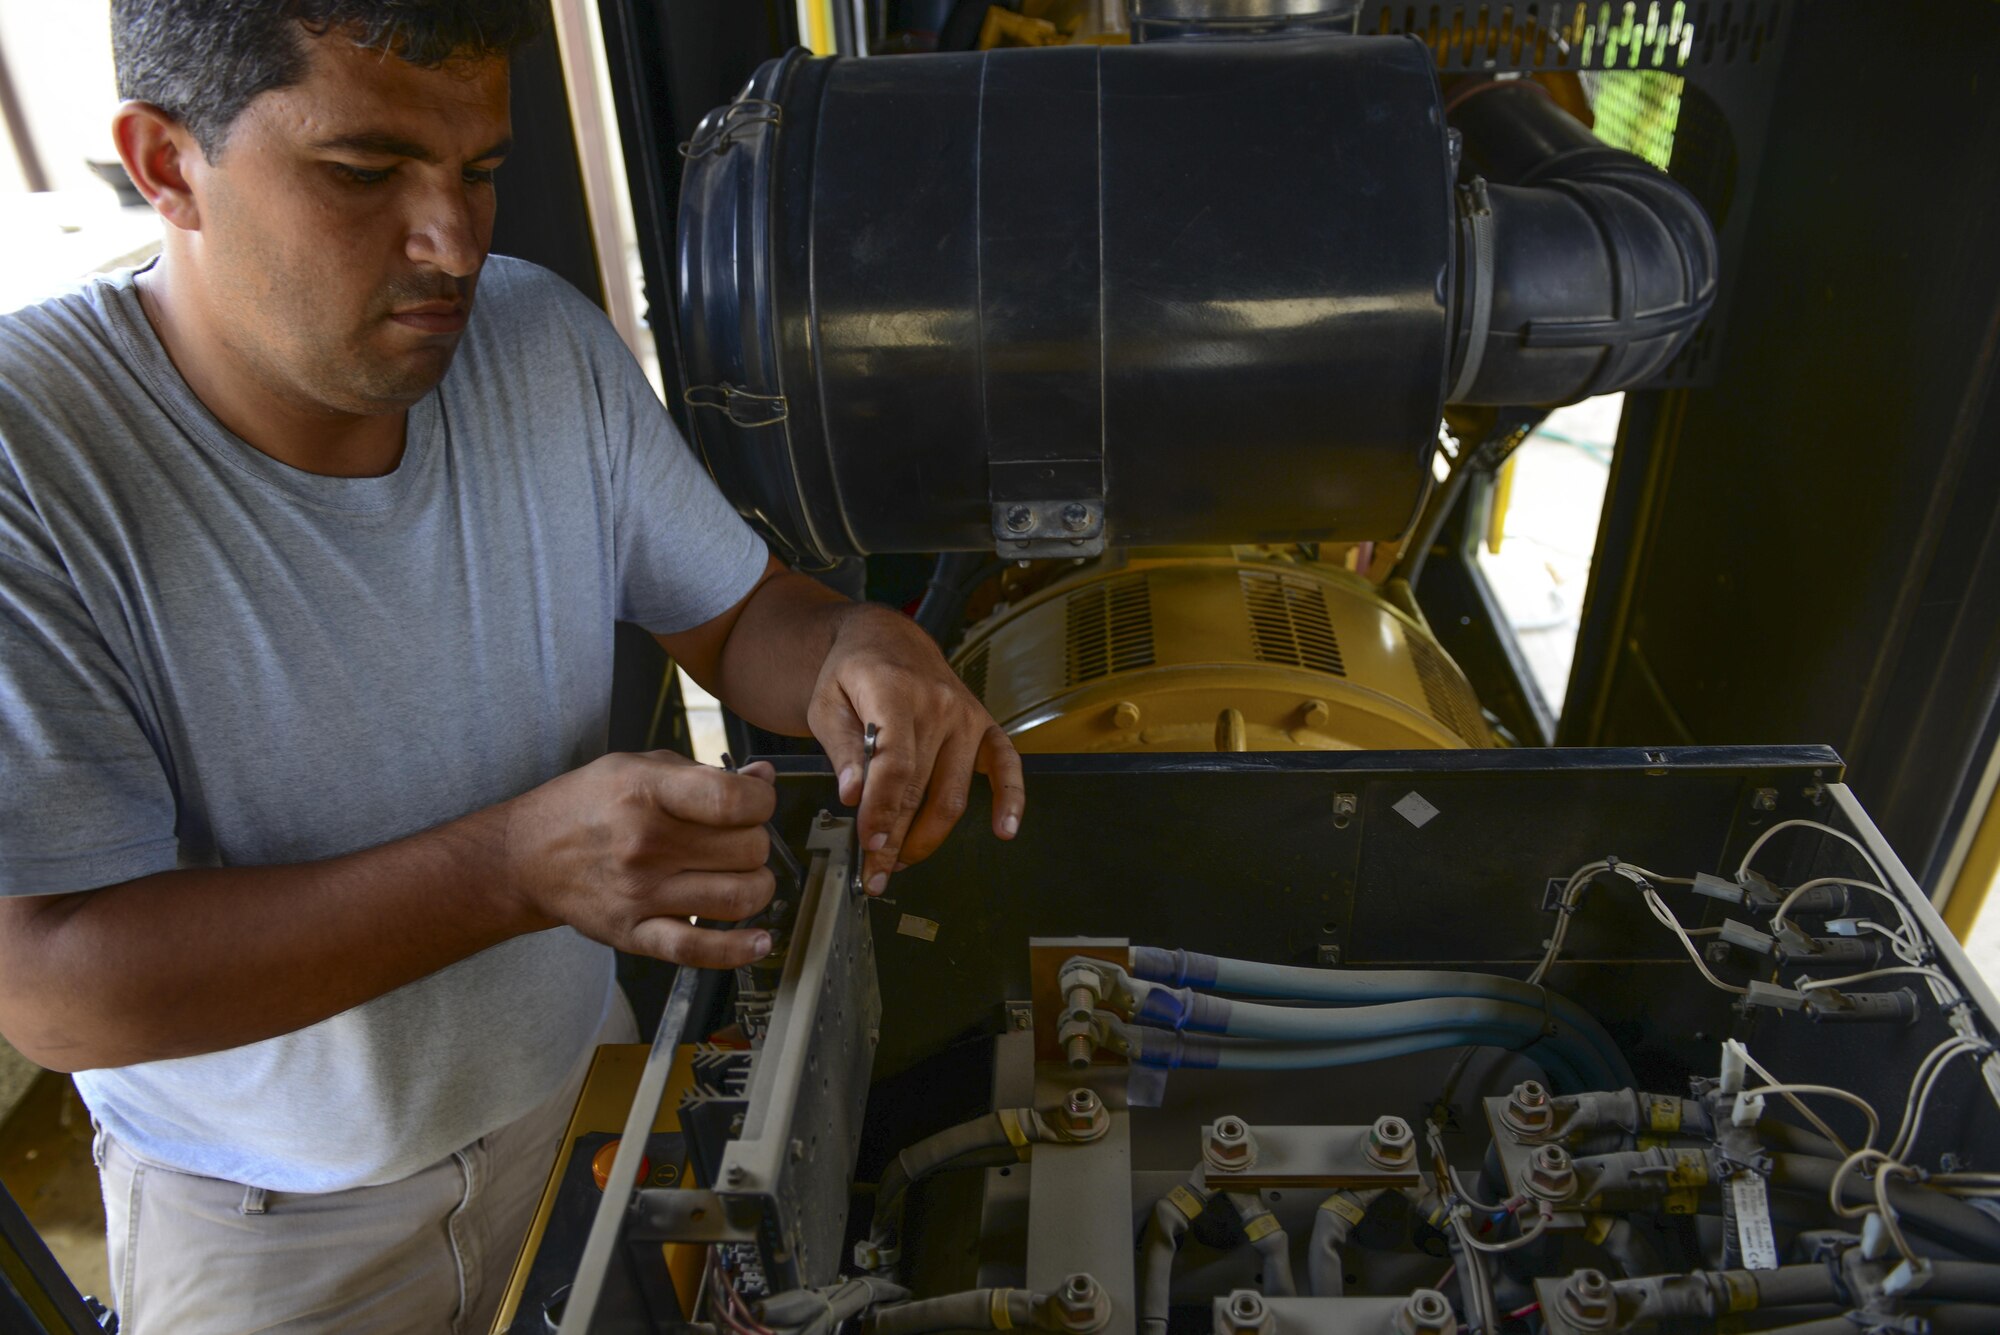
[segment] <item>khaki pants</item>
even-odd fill
[[[104,1198],[114,1303],[125,1335],[213,1335],[355,1333],[361,1335],[487,1335],[590,1061],[586,1050],[559,1093],[525,1116],[402,1181],[326,1194],[269,1192],[142,1163],[100,1129],[95,1148]],[[631,1011],[620,991],[597,1043],[630,1042],[637,1034]]]

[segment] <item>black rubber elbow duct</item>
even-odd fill
[[[1609,148],[1528,80],[1462,85],[1449,106],[1448,119],[1461,133],[1471,186],[1462,191],[1452,402],[1475,405],[1555,405],[1643,383],[1662,372],[1708,312],[1714,299],[1718,261],[1713,226],[1693,196],[1669,177],[1631,154]]]
[[[791,55],[762,67],[737,102],[710,114],[685,149],[678,275],[685,380],[696,442],[727,495],[802,565],[875,552],[992,550],[1004,557],[1084,556],[1117,545],[1366,540],[1404,533],[1426,491],[1438,420],[1452,384],[1465,402],[1557,402],[1634,383],[1664,363],[1698,318],[1713,282],[1713,238],[1686,195],[1640,161],[1542,123],[1552,105],[1496,89],[1468,99],[1467,144],[1503,184],[1460,192],[1431,53],[1416,39],[1309,36],[848,60]],[[1685,233],[1689,258],[1672,253],[1691,298],[1664,296],[1665,236]]]

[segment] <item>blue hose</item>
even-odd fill
[[[1201,953],[1140,946],[1132,950],[1132,976],[1165,985],[1210,989],[1249,996],[1349,1005],[1363,1005],[1455,997],[1483,998],[1513,1003],[1542,1013],[1588,1045],[1608,1080],[1601,1088],[1630,1088],[1637,1083],[1627,1060],[1596,1019],[1566,996],[1502,975],[1446,970],[1342,970],[1286,966],[1231,959]]]
[[[1516,1047],[1519,1039],[1510,1032],[1497,1032],[1487,1026],[1449,1028],[1346,1043],[1324,1044],[1265,1043],[1134,1028],[1130,1030],[1130,1059],[1139,1065],[1164,1069],[1301,1070],[1347,1066],[1465,1045]],[[1539,1043],[1522,1050],[1523,1055],[1541,1065],[1556,1088],[1588,1089],[1587,1078],[1572,1065],[1568,1056]]]

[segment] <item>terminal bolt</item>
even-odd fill
[[[1502,1120],[1508,1129],[1524,1137],[1534,1137],[1546,1134],[1554,1126],[1554,1110],[1547,1089],[1535,1080],[1524,1080],[1515,1086],[1502,1113]]]
[[[1109,1115],[1100,1098],[1091,1089],[1079,1087],[1070,1091],[1051,1120],[1065,1141],[1073,1143],[1087,1143],[1101,1138],[1109,1130]]]
[[[1576,1175],[1570,1155],[1558,1145],[1542,1145],[1531,1156],[1525,1184],[1529,1193],[1547,1201],[1561,1201],[1571,1195],[1576,1185]]]
[[[1068,1275],[1054,1296],[1053,1306],[1057,1324],[1065,1331],[1078,1335],[1090,1335],[1105,1328],[1112,1316],[1109,1298],[1092,1276],[1084,1272]]]
[[[1235,1290],[1224,1301],[1223,1310],[1226,1329],[1231,1335],[1262,1335],[1270,1326],[1269,1311],[1261,1295],[1253,1290]]]
[[[1090,1066],[1094,1058],[1098,1044],[1093,1022],[1089,1020],[1065,1019],[1058,1031],[1058,1040],[1062,1047],[1067,1064],[1074,1069],[1083,1069]]]
[[[1451,1304],[1442,1293],[1432,1289],[1419,1289],[1412,1293],[1397,1315],[1395,1328],[1403,1335],[1457,1335],[1459,1328]]]
[[[1404,1169],[1414,1165],[1416,1157],[1414,1136],[1409,1124],[1400,1117],[1386,1116],[1376,1120],[1369,1132],[1366,1151],[1368,1159],[1379,1167],[1390,1170]]]
[[[1618,1311],[1615,1292],[1610,1282],[1602,1272],[1591,1268],[1574,1273],[1564,1285],[1558,1296],[1558,1304],[1562,1316],[1577,1328],[1587,1330],[1603,1330],[1611,1328],[1617,1321]]]
[[[1252,1165],[1256,1157],[1256,1145],[1248,1126],[1238,1117],[1226,1116],[1218,1119],[1206,1129],[1204,1141],[1204,1159],[1209,1166],[1221,1172],[1240,1172]]]

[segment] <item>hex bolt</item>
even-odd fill
[[[1442,1293],[1432,1289],[1418,1289],[1411,1294],[1398,1314],[1396,1324],[1402,1335],[1456,1335],[1459,1328],[1450,1302]]]
[[[1366,1153],[1369,1159],[1378,1166],[1387,1169],[1407,1168],[1415,1163],[1414,1135],[1408,1123],[1400,1117],[1385,1116],[1376,1120],[1369,1133]]]
[[[1207,1130],[1204,1140],[1204,1159],[1211,1167],[1223,1172],[1240,1171],[1250,1166],[1255,1160],[1256,1150],[1254,1139],[1248,1126],[1238,1117],[1226,1116],[1216,1120]]]
[[[1065,1049],[1067,1063],[1073,1069],[1083,1069],[1091,1065],[1095,1052],[1095,1043],[1089,1035],[1072,1035],[1066,1042]]]
[[[1544,1135],[1554,1124],[1554,1112],[1546,1088],[1535,1080],[1525,1080],[1515,1086],[1502,1113],[1502,1120],[1507,1127],[1523,1136]]]
[[[1078,1143],[1093,1141],[1103,1136],[1109,1130],[1109,1116],[1100,1098],[1091,1089],[1080,1087],[1070,1091],[1055,1118],[1057,1125],[1068,1140]]]
[[[1091,520],[1090,511],[1084,504],[1074,502],[1065,506],[1061,513],[1062,522],[1066,528],[1072,532],[1080,532],[1088,528]]]
[[[1109,1299],[1092,1276],[1086,1273],[1074,1273],[1065,1278],[1054,1299],[1055,1314],[1062,1328],[1078,1335],[1090,1335],[1108,1325],[1112,1315]]]
[[[1761,812],[1770,812],[1775,811],[1777,805],[1778,793],[1775,788],[1764,787],[1756,789],[1753,794],[1752,803],[1753,810]]]
[[[1330,717],[1330,710],[1325,701],[1318,699],[1307,699],[1301,707],[1301,720],[1305,726],[1312,728],[1324,728]]]
[[[1265,1328],[1268,1318],[1268,1310],[1260,1294],[1251,1290],[1236,1290],[1230,1294],[1225,1304],[1226,1321],[1230,1330],[1238,1335],[1254,1335]]]
[[[1575,1327],[1588,1330],[1610,1329],[1616,1321],[1618,1312],[1615,1292],[1610,1282],[1602,1272],[1592,1269],[1575,1272],[1564,1285],[1558,1296],[1558,1305],[1563,1316]]]
[[[1118,729],[1128,731],[1137,727],[1141,717],[1141,711],[1136,703],[1129,701],[1120,701],[1113,709],[1113,723]]]
[[[1535,1150],[1531,1157],[1525,1184],[1528,1192],[1544,1200],[1561,1201],[1570,1195],[1576,1184],[1575,1171],[1569,1154],[1558,1145],[1543,1145]]]
[[[1028,531],[1034,524],[1034,516],[1032,510],[1024,505],[1016,505],[1009,508],[1005,515],[1005,526],[1011,532],[1019,533]]]

